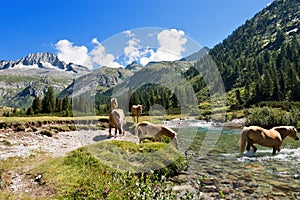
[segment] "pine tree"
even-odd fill
[[[37,114],[41,112],[42,110],[42,103],[40,99],[38,98],[40,97],[35,97],[34,101],[33,99],[32,107],[34,114]]]
[[[65,96],[62,101],[62,110],[64,111],[68,111],[70,106],[69,98],[66,96]]]
[[[44,97],[42,101],[42,112],[45,113],[53,113],[54,111],[55,106],[55,102],[54,91],[52,86],[49,86],[47,92],[46,92]]]

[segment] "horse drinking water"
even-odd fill
[[[156,125],[149,122],[142,122],[138,124],[135,129],[135,136],[136,134],[139,138],[139,143],[140,143],[148,136],[154,137],[154,140],[157,141],[162,141],[163,135],[171,139],[174,144],[177,149],[178,149],[177,133],[173,130],[167,127],[160,125]]]
[[[249,151],[251,146],[253,149],[255,153],[257,149],[253,144],[258,144],[262,146],[268,147],[272,147],[273,149],[273,154],[276,154],[276,151],[280,152],[280,146],[281,146],[284,139],[288,136],[296,140],[299,140],[299,137],[297,135],[297,131],[295,127],[291,126],[283,126],[273,127],[272,129],[268,130],[258,126],[252,126],[248,127],[244,127],[241,133],[240,142],[240,149],[241,155],[244,151],[246,146],[246,150]],[[246,145],[247,142],[247,147]]]

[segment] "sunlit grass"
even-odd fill
[[[0,172],[7,170],[19,171],[21,168],[23,172],[18,172],[36,177],[40,175],[44,186],[54,191],[53,195],[37,199],[130,199],[133,197],[139,199],[143,197],[139,195],[156,195],[159,193],[153,189],[158,185],[164,183],[158,178],[162,175],[166,175],[181,170],[183,160],[178,151],[168,144],[160,143],[147,143],[140,145],[134,143],[122,141],[103,141],[87,147],[83,147],[71,152],[67,156],[53,158],[42,155],[25,158],[11,158],[1,161],[0,166]],[[131,166],[141,166],[145,165],[149,167],[155,167],[152,165],[158,165],[158,167],[163,169],[154,174],[150,171],[148,175],[130,173],[131,167],[128,168],[129,172],[117,170],[116,164],[128,163],[128,159],[131,154],[135,155],[131,161]],[[156,159],[147,161],[136,165],[132,162],[141,162],[140,157],[150,152],[156,152],[163,149],[167,149],[160,159]],[[0,191],[0,199],[19,199],[20,195],[16,197],[13,193],[8,194]],[[114,159],[112,163],[114,167],[109,167],[107,160],[101,158],[103,156]],[[141,184],[146,184],[144,193],[137,192],[141,189]],[[165,165],[166,161],[174,161],[169,165]],[[161,189],[161,195],[169,195]],[[26,193],[23,194],[22,199],[26,199]],[[153,190],[149,190],[151,186]]]

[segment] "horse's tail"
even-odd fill
[[[245,150],[245,148],[247,140],[247,133],[248,133],[245,128],[244,128],[241,133],[240,140],[240,153],[242,154]]]

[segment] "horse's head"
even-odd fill
[[[291,127],[289,132],[289,136],[296,140],[299,140],[299,136],[297,134],[297,129],[295,127]]]

